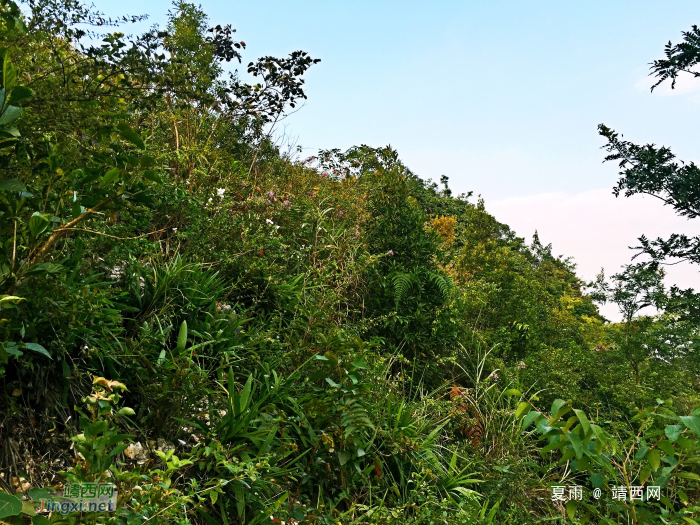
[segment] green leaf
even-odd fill
[[[523,429],[527,429],[532,422],[539,416],[541,415],[541,412],[536,411],[532,410],[534,411],[529,412],[523,421]]]
[[[20,500],[15,497],[5,493],[0,492],[0,519],[12,516],[15,516],[20,514],[22,510],[22,504]]]
[[[127,443],[123,443],[121,444],[116,446],[107,456],[112,457],[116,455],[121,453],[128,448],[129,444]]]
[[[147,168],[152,167],[156,165],[156,162],[155,158],[149,155],[142,155],[139,160],[139,163],[141,167]]]
[[[560,441],[555,441],[547,445],[540,450],[540,454],[544,457],[545,454],[553,450],[561,449],[567,446],[567,442],[564,440],[558,440]]]
[[[6,91],[11,92],[14,87],[16,81],[17,75],[17,69],[12,63],[11,58],[9,52],[5,52],[3,64],[3,87]]]
[[[675,475],[676,477],[686,479],[698,481],[700,481],[700,475],[697,474],[692,472],[676,472]]]
[[[143,177],[147,179],[158,183],[162,183],[163,182],[159,175],[153,171],[148,170],[150,171],[146,171],[143,173]]]
[[[673,508],[673,504],[670,499],[666,496],[662,495],[660,499],[660,502],[666,506],[668,508]]]
[[[44,489],[35,487],[29,490],[28,494],[32,500],[39,502],[42,499],[50,499],[51,495]]]
[[[639,473],[638,478],[639,479],[647,479],[653,473],[648,465],[642,468]]]
[[[69,366],[65,360],[62,360],[61,363],[62,367],[62,371],[64,378],[69,379],[71,376],[71,371]]]
[[[565,401],[561,399],[555,399],[553,403],[552,404],[550,412],[551,412],[551,416],[554,417],[562,406],[566,404],[566,401]]]
[[[233,489],[236,501],[236,506],[238,517],[242,523],[245,515],[245,494],[243,484],[239,482],[235,483]],[[221,506],[223,507],[223,503]]]
[[[48,351],[41,345],[37,343],[33,343],[29,342],[31,343],[24,343],[24,347],[29,350],[39,353],[49,358],[49,359],[53,359],[52,358]]]
[[[145,145],[141,137],[127,125],[122,123],[117,126],[119,133],[123,138],[136,146],[140,149],[145,149]]]
[[[101,181],[101,187],[103,188],[118,178],[122,170],[116,167],[109,170],[104,176]]]
[[[335,388],[339,388],[342,386],[331,379],[332,378],[326,377],[325,379],[326,381],[331,387]]]
[[[608,440],[604,430],[599,426],[592,423],[591,427],[599,443],[601,443],[601,446],[606,443],[607,443]]]
[[[26,188],[23,182],[18,179],[14,178],[8,179],[0,179],[0,191],[9,191],[13,192],[20,191],[26,191]]]
[[[566,504],[566,512],[569,519],[569,520],[573,521],[577,509],[579,505],[578,501],[571,499],[573,500],[569,500]]]
[[[690,439],[682,435],[674,442],[682,448],[692,448],[696,442],[696,440],[694,439]],[[700,457],[696,457],[698,458],[695,458],[697,463],[700,463]]]
[[[4,351],[8,354],[17,357],[24,355],[22,354],[24,353],[17,349],[17,344],[13,342],[5,342],[3,346],[4,346]]]
[[[141,203],[149,207],[153,207],[155,201],[153,197],[149,195],[142,192],[131,194],[130,199]]]
[[[45,231],[49,225],[48,219],[41,213],[37,211],[32,214],[29,221],[29,228],[33,236],[37,236]]]
[[[30,501],[22,501],[22,513],[29,516],[33,516],[36,515],[36,511],[32,502]]]
[[[574,411],[584,431],[584,435],[588,434],[590,430],[590,423],[586,415],[582,410],[574,409]]]
[[[697,435],[700,436],[700,416],[681,416],[680,418],[683,424],[689,429]]]
[[[85,436],[90,437],[95,436],[107,430],[110,424],[106,421],[95,421],[89,425],[85,431]]]
[[[658,449],[652,449],[646,454],[646,458],[649,464],[653,471],[659,470],[660,462],[660,454]]]
[[[575,452],[577,459],[581,459],[583,452],[583,444],[579,436],[576,432],[570,432],[566,435],[568,439],[571,443]]]
[[[262,444],[259,449],[259,454],[263,454],[266,453],[270,446],[277,433],[279,427],[277,425],[271,428],[273,429],[267,430],[268,434],[265,440]]]
[[[9,306],[2,303],[11,303],[15,304],[22,300],[24,300],[24,298],[18,296],[0,295],[0,308],[4,307],[8,307]]]
[[[29,98],[34,94],[33,90],[25,86],[17,86],[12,89],[9,99],[10,102],[15,103],[25,99]]]
[[[33,516],[31,521],[32,525],[51,525],[51,522],[45,516],[38,514],[34,516]],[[46,498],[49,499],[51,498]]]
[[[635,453],[634,459],[638,461],[642,460],[645,457],[649,450],[649,447],[641,447],[636,454]]]
[[[75,220],[88,210],[79,204],[81,203],[77,202],[77,201],[73,203],[72,208],[72,215]]]
[[[670,441],[666,440],[662,440],[664,441],[660,441],[657,445],[658,448],[663,451],[667,454],[672,457],[675,455],[675,450],[673,446]]]
[[[240,411],[237,413],[239,414],[247,410],[251,400],[253,375],[252,377],[252,373],[248,378],[240,395]]]
[[[121,442],[125,442],[126,440],[134,438],[135,436],[131,434],[115,434],[117,435],[107,436],[103,437],[98,440],[100,446],[105,447],[109,446],[114,445]]]
[[[26,273],[27,276],[31,275],[50,274],[57,274],[63,272],[65,269],[65,267],[59,264],[51,263],[39,263],[32,266]]]
[[[671,442],[675,442],[683,431],[683,425],[667,425],[665,428],[665,434]]]
[[[513,388],[506,390],[503,394],[503,395],[510,396],[522,396],[522,393],[518,390],[514,388]]]
[[[21,116],[23,109],[19,107],[13,106],[7,106],[0,117],[0,125],[6,125],[11,123],[17,120]]]
[[[538,419],[536,422],[536,427],[539,432],[544,435],[551,431],[554,427],[548,425],[549,421],[545,418],[541,418],[543,419]],[[557,428],[556,430],[560,433],[562,432]]]
[[[523,401],[518,406],[516,410],[515,415],[516,419],[520,419],[520,418],[530,406],[531,405],[527,402]]]
[[[575,416],[571,416],[567,421],[565,425],[561,429],[562,432],[565,433],[569,431],[573,426],[574,424],[579,423],[579,419]]]
[[[188,331],[187,326],[187,322],[183,321],[180,327],[177,341],[176,352],[183,352],[185,349],[187,341]]]
[[[132,408],[128,407],[124,407],[120,409],[114,414],[117,416],[122,416],[127,415],[131,416],[135,415],[135,411]]]

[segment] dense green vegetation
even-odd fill
[[[242,62],[245,47],[230,26],[213,26],[198,6],[176,0],[167,25],[134,38],[117,31],[134,19],[110,20],[75,0],[30,0],[20,6],[5,0],[0,5],[2,80],[0,116],[0,521],[11,523],[270,523],[359,524],[696,523],[700,516],[700,354],[698,350],[699,301],[695,291],[664,287],[662,264],[679,258],[698,263],[698,238],[640,239],[645,258],[610,278],[584,284],[570,261],[558,258],[535,237],[529,246],[467,195],[452,196],[446,176],[437,185],[413,174],[391,147],[325,151],[304,161],[274,142],[274,125],[305,97],[303,75],[319,61],[298,50],[285,58],[264,57],[246,66],[256,84],[248,84],[225,64]],[[603,125],[611,160],[622,161],[618,193],[656,195],[691,219],[700,215],[697,166],[676,164],[669,149],[625,143]],[[66,483],[114,481],[120,500],[116,513],[33,514],[31,500]],[[662,82],[692,68],[700,53],[700,35],[695,27],[652,68]],[[597,302],[618,304],[624,321],[611,324],[598,313]],[[659,501],[630,497],[634,486],[660,486]],[[628,492],[624,502],[611,497],[615,486]],[[582,487],[583,499],[568,498],[572,486]],[[556,486],[567,486],[564,498],[555,498]]]

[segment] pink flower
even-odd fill
[[[394,253],[393,250],[389,250],[387,253],[387,255],[392,255],[393,257]]]

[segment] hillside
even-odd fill
[[[471,195],[452,195],[447,176],[435,184],[412,172],[393,148],[362,145],[304,159],[275,143],[275,125],[304,99],[304,74],[319,61],[300,50],[284,58],[262,57],[246,66],[256,85],[226,73],[225,64],[249,63],[234,31],[185,1],[176,0],[167,26],[128,39],[129,18],[113,22],[75,1],[43,0],[0,6],[3,71],[0,159],[1,292],[0,395],[0,519],[10,523],[315,523],[417,524],[638,523],[695,523],[700,515],[700,392],[696,310],[686,314],[694,296],[664,289],[658,265],[641,269],[631,278],[582,282],[572,262],[558,258],[536,236],[529,246]],[[34,513],[31,507],[49,492],[84,483],[114,483],[119,502],[115,512]],[[635,486],[661,488],[658,498],[613,498],[617,486],[628,492]],[[611,324],[597,312],[602,300],[620,305],[625,321]],[[654,318],[638,315],[642,303],[666,304]]]

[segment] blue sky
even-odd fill
[[[307,105],[284,123],[310,156],[319,148],[344,148],[363,143],[374,146],[393,145],[410,168],[425,178],[437,179],[445,173],[454,192],[472,191],[486,198],[486,207],[526,238],[537,228],[544,242],[553,242],[555,252],[573,256],[585,278],[591,279],[602,265],[614,271],[629,260],[628,246],[642,233],[659,230],[660,235],[682,230],[697,234],[698,227],[675,217],[671,211],[640,197],[623,204],[609,195],[618,173],[614,164],[602,164],[604,153],[596,128],[601,122],[624,134],[627,140],[670,145],[683,160],[699,160],[695,126],[700,108],[700,81],[686,81],[672,94],[668,88],[649,93],[648,63],[663,56],[665,42],[681,40],[681,32],[700,22],[700,4],[695,1],[650,1],[526,2],[298,1],[260,0],[253,2],[201,1],[213,24],[230,22],[248,46],[243,61],[265,55],[285,55],[300,48],[323,60],[307,74]],[[109,14],[146,13],[163,26],[170,2],[158,0],[109,2],[97,0],[97,6]],[[675,280],[696,280],[697,272],[691,271]],[[594,234],[582,235],[587,226],[599,229]]]
[[[611,186],[615,179],[615,167],[601,165],[603,154],[595,127],[602,121],[633,140],[669,143],[686,158],[694,155],[692,127],[700,107],[691,94],[672,96],[653,95],[637,86],[647,73],[649,61],[662,56],[663,46],[669,39],[678,41],[681,31],[700,21],[700,4],[691,1],[533,2],[286,1],[229,2],[210,0],[201,3],[213,23],[232,23],[248,46],[244,60],[263,55],[283,55],[300,48],[323,60],[307,74],[308,105],[285,122],[304,148],[346,148],[359,143],[395,146],[410,167],[423,176],[438,179],[444,172],[458,192],[471,190],[492,199],[554,191],[573,192]],[[153,21],[163,24],[170,2],[155,0],[147,2],[125,1],[97,1],[97,6],[110,14],[147,12]]]

